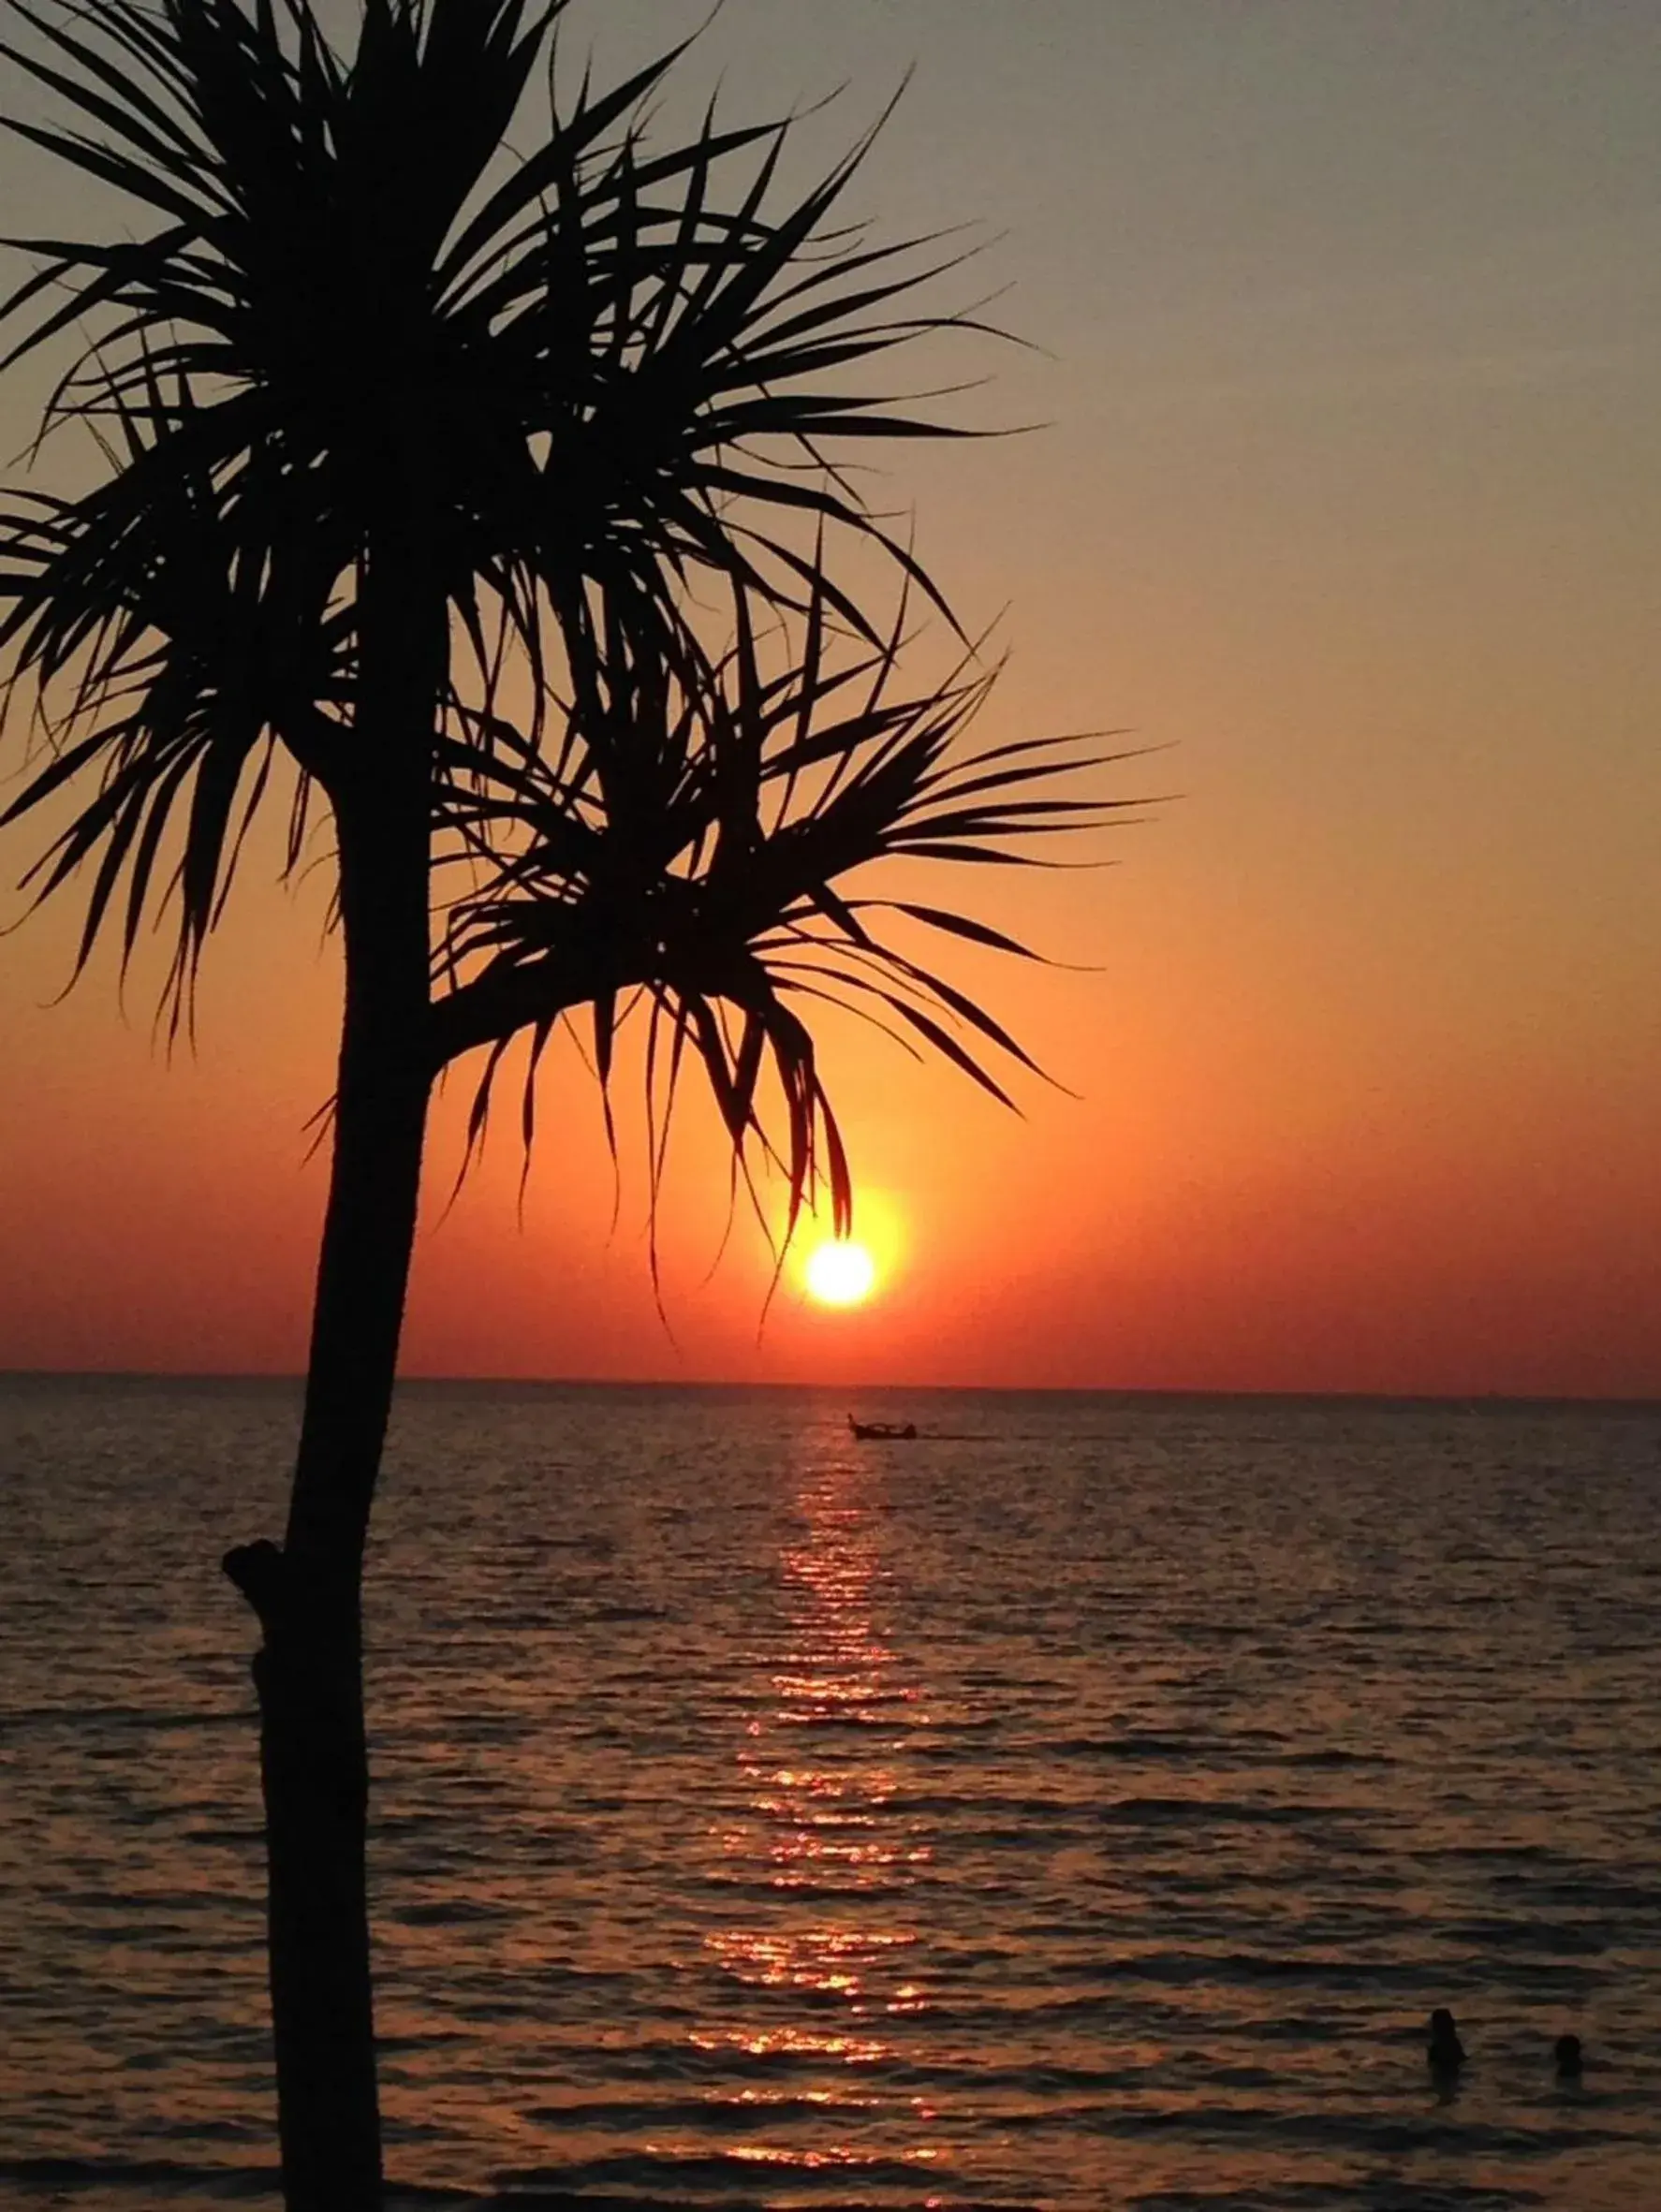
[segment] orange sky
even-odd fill
[[[1182,795],[1099,847],[1114,868],[988,891],[996,917],[1091,971],[1032,974],[967,952],[959,963],[1080,1100],[1025,1085],[1023,1121],[857,1030],[830,1033],[828,1062],[875,1223],[895,1250],[883,1297],[856,1314],[823,1314],[786,1289],[757,1343],[767,1255],[742,1221],[713,1281],[726,1188],[712,1132],[689,1122],[662,1222],[671,1340],[652,1309],[639,1146],[625,1143],[619,1225],[598,1119],[574,1057],[550,1091],[522,1229],[510,1129],[443,1221],[459,1101],[446,1105],[406,1342],[412,1371],[1661,1395],[1661,1003],[1659,999],[1661,728],[1661,26],[1628,7],[1341,0],[729,0],[696,66],[742,108],[853,81],[848,129],[913,58],[919,76],[871,168],[865,204],[901,229],[977,212],[1005,229],[984,269],[1018,287],[1000,311],[1046,353],[987,353],[986,418],[1049,422],[1042,434],[902,461],[892,495],[918,501],[919,541],[970,616],[1007,615],[1015,657],[987,732],[1125,724],[1166,753],[1124,771],[1124,789]],[[47,1009],[66,965],[67,915],[0,940],[0,1366],[286,1370],[301,1360],[321,1181],[301,1125],[328,1090],[336,983],[315,888],[293,899],[251,881],[207,973],[198,1053],[164,1062],[139,983],[123,1021],[108,970]],[[641,1],[612,9],[604,55],[703,10]],[[1,176],[24,225],[53,209],[33,160],[10,152]],[[7,450],[22,443],[27,392],[4,416]]]

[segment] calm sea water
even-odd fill
[[[982,2205],[1651,2211],[1661,2203],[1661,1414],[1654,1411],[944,1394],[853,1402],[924,1427],[915,1445],[852,1443],[842,1398],[779,1392],[427,1389],[404,1398],[377,1519],[371,1597],[376,1928],[390,2171],[423,2190],[544,2190],[716,2205]],[[295,1400],[278,1387],[0,1383],[0,2205],[156,2205],[260,2200],[273,2184],[248,1619],[215,1568],[227,1543],[277,1529]],[[1473,2059],[1454,2095],[1426,2079],[1421,2023],[1434,2002],[1453,2005]],[[1567,2028],[1586,2040],[1584,2083],[1555,2082],[1550,2044]]]

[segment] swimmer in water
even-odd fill
[[[1578,2080],[1581,2077],[1583,2065],[1580,2039],[1576,2034],[1566,2033],[1556,2038],[1553,2049],[1558,2078],[1565,2080]]]
[[[1467,2055],[1459,2036],[1453,2014],[1448,2007],[1437,2007],[1430,2017],[1426,2053],[1428,2063],[1433,2073],[1446,2077],[1455,2074],[1465,2060]]]

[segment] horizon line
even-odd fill
[[[720,1376],[639,1378],[568,1375],[400,1374],[395,1389],[688,1392],[865,1393],[1009,1397],[1086,1397],[1163,1400],[1217,1400],[1482,1407],[1599,1408],[1661,1412],[1661,1395],[1595,1395],[1573,1392],[1488,1390],[1398,1390],[1358,1388],[1084,1384],[952,1384],[725,1378]],[[303,1370],[35,1368],[0,1367],[0,1388],[9,1384],[207,1384],[305,1387]]]

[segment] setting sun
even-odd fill
[[[804,1276],[809,1293],[821,1303],[841,1308],[859,1304],[870,1296],[875,1282],[875,1268],[872,1256],[862,1244],[845,1240],[830,1240],[819,1245],[809,1257]]]

